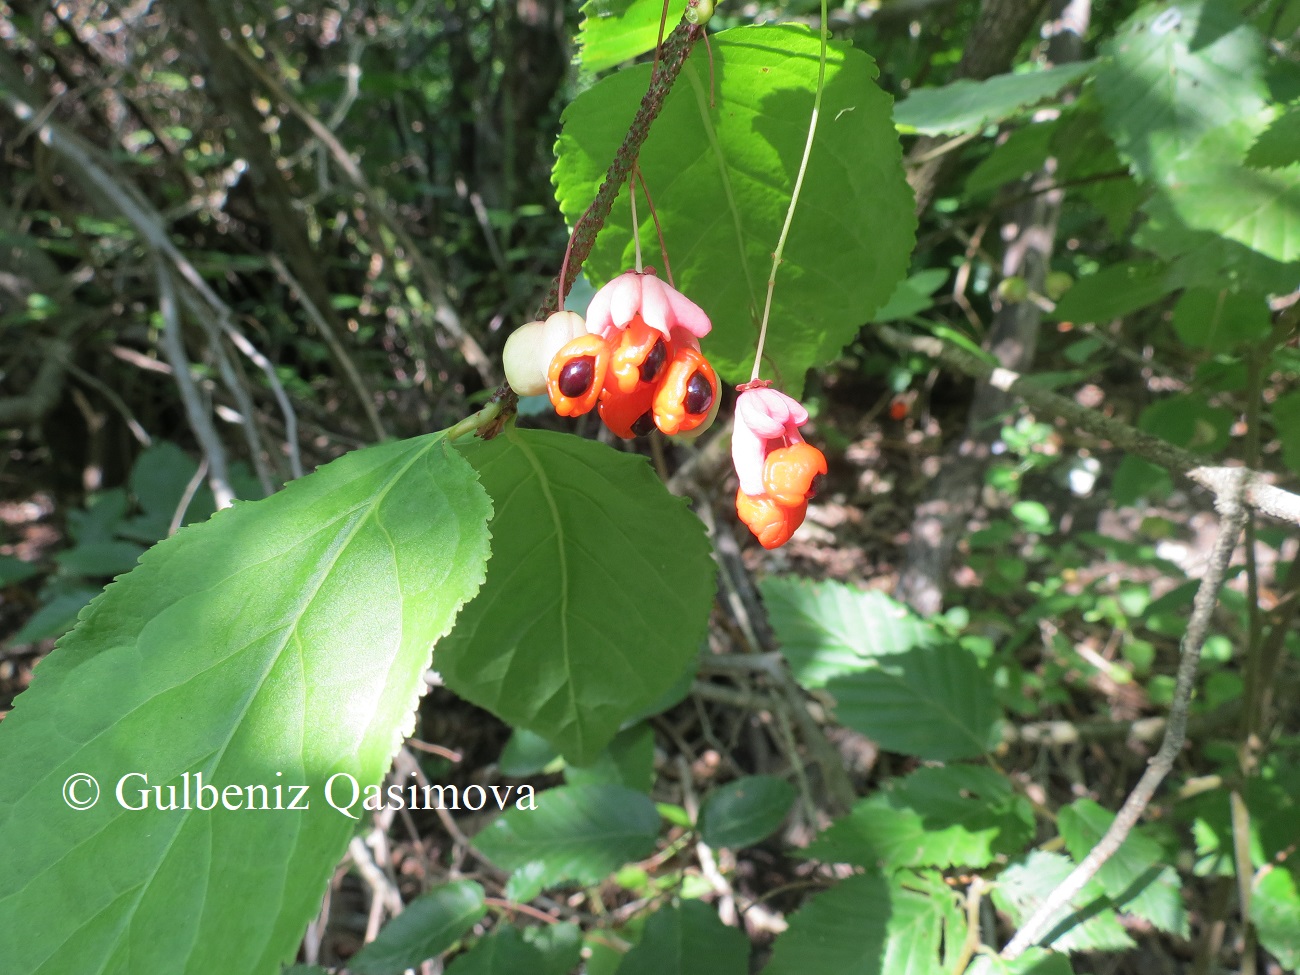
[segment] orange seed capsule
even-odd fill
[[[547,391],[557,414],[564,416],[577,416],[589,412],[595,405],[605,382],[610,356],[609,342],[597,335],[587,334],[574,339],[561,348],[549,365]]]
[[[786,543],[802,523],[806,514],[807,503],[794,507],[783,506],[766,496],[750,496],[738,488],[736,498],[736,508],[738,516],[765,549],[775,549]]]
[[[791,508],[803,505],[816,493],[813,484],[816,477],[827,473],[827,464],[824,456],[818,448],[806,442],[801,442],[773,450],[765,457],[763,479],[767,494],[778,504]]]
[[[662,332],[647,325],[638,313],[620,334],[618,344],[611,356],[609,371],[614,383],[621,393],[630,393],[642,382],[653,384],[658,381],[668,358],[668,342]],[[607,377],[607,385],[611,384]]]
[[[718,383],[716,373],[701,352],[689,347],[677,348],[660,382],[655,395],[653,409],[655,423],[663,433],[670,436],[678,433],[692,430],[705,422],[718,395]]]

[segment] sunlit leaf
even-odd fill
[[[894,121],[902,130],[931,135],[977,132],[990,123],[999,121],[1055,95],[1091,72],[1097,66],[1095,60],[1060,65],[1042,70],[1000,75],[977,81],[962,79],[940,87],[918,88],[895,107]]]
[[[702,347],[727,381],[748,379],[772,261],[806,140],[818,73],[820,41],[807,28],[787,25],[734,28],[712,36],[714,99],[710,95],[710,67],[702,45],[689,58],[638,158],[662,224],[676,285],[709,313],[715,328]],[[890,295],[907,269],[915,225],[912,197],[904,178],[889,98],[875,85],[876,67],[865,53],[833,43],[829,49],[820,125],[777,280],[767,351],[772,372],[796,396],[808,367],[832,360]],[[566,109],[554,173],[558,201],[571,224],[587,209],[647,87],[649,64],[604,77]],[[587,264],[585,273],[602,282],[634,265],[629,209],[625,189]],[[663,273],[653,221],[643,205],[639,210],[643,250]]]
[[[432,647],[483,581],[491,506],[470,467],[437,434],[354,452],[263,501],[242,503],[157,545],[86,610],[77,629],[38,667],[33,684],[0,726],[0,829],[24,840],[7,852],[0,908],[0,953],[7,974],[99,971],[129,975],[275,972],[292,954],[357,823],[326,804],[324,784],[332,776],[353,776],[360,785],[378,783],[411,720]],[[100,800],[89,810],[70,809],[61,790],[74,773],[96,777]],[[177,809],[146,808],[145,775],[169,807],[174,786]],[[88,799],[94,789],[82,780],[72,798]]]

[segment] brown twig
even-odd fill
[[[543,319],[561,308],[569,287],[588,256],[597,236],[609,215],[619,192],[631,173],[643,144],[696,40],[702,35],[704,28],[689,23],[683,19],[662,44],[658,67],[610,167],[590,206],[575,223],[566,262],[544,301],[538,317]]]

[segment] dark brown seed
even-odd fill
[[[825,479],[825,475],[819,473],[812,478],[807,496],[810,499],[817,496],[820,492]]]
[[[684,407],[687,413],[694,415],[706,414],[713,404],[713,391],[708,381],[702,373],[696,372],[688,381]]]
[[[582,357],[573,360],[566,364],[561,371],[558,383],[560,391],[564,396],[572,398],[580,397],[589,390],[594,378],[594,359],[590,357]]]
[[[646,356],[640,368],[640,377],[643,382],[654,382],[658,377],[667,357],[666,343],[660,337]]]
[[[634,436],[644,436],[656,427],[652,411],[647,411],[631,425],[631,430]]]

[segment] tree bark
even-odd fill
[[[1013,398],[985,383],[977,387],[963,436],[946,453],[926,495],[916,511],[896,595],[924,617],[941,611],[943,594],[957,543],[978,503],[986,471],[1001,428],[1000,417],[1012,407]],[[1003,225],[1003,236],[1008,242],[1001,268],[1003,277],[1019,276],[1027,281],[1030,291],[1041,294],[1051,258],[1063,191],[1035,192],[1012,209]],[[1035,302],[1004,302],[995,314],[986,345],[1003,367],[1023,374],[1031,366],[1043,312]],[[1092,0],[1056,0],[1050,54],[1056,64],[1080,59]],[[1041,190],[1053,180],[1054,161],[1050,160],[1030,182],[1032,190]]]

